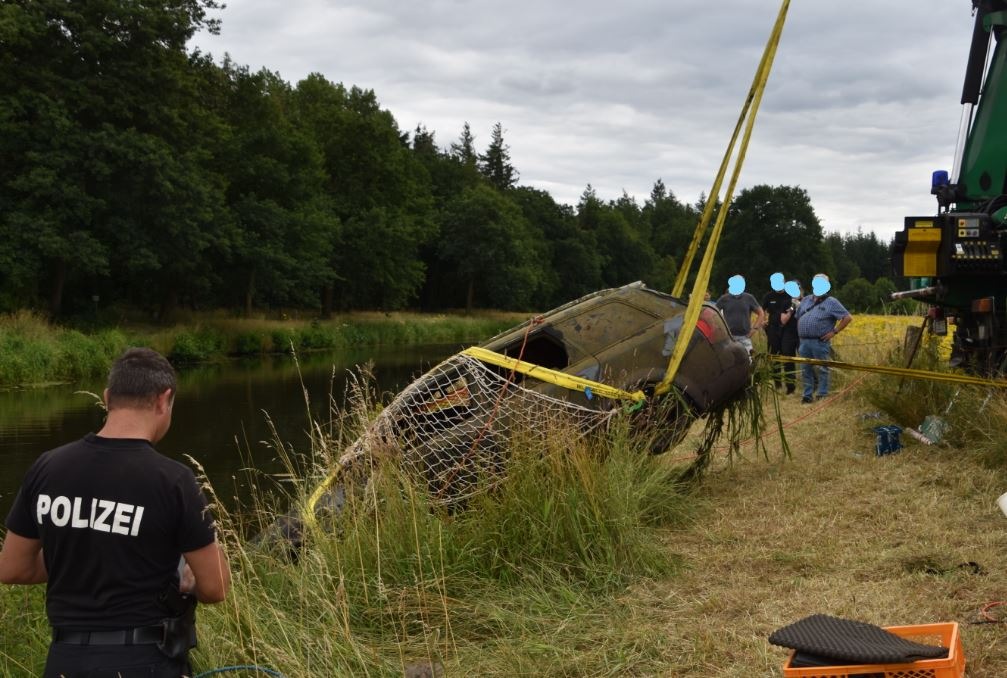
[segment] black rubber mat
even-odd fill
[[[910,641],[871,624],[820,614],[815,614],[773,632],[768,639],[771,643],[814,656],[818,660],[835,660],[835,665],[853,664],[906,663],[924,659],[944,658],[948,656],[948,648],[923,644]]]

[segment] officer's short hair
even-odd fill
[[[152,406],[157,396],[170,389],[173,397],[177,389],[176,373],[170,363],[160,353],[148,348],[129,348],[115,360],[109,372],[107,384],[107,405],[110,410],[119,407],[132,408]]]

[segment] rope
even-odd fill
[[[984,604],[980,610],[980,614],[985,623],[1002,623],[1006,620],[995,617],[989,614],[989,610],[995,607],[1007,605],[1007,601],[993,601]]]
[[[204,678],[213,675],[222,673],[242,671],[254,671],[262,673],[275,678],[285,678],[281,673],[273,669],[254,665],[235,665],[209,670],[198,674],[193,678]]]
[[[789,362],[823,366],[832,368],[856,370],[915,379],[938,381],[1001,388],[1007,388],[1007,380],[995,380],[961,374],[943,373],[917,369],[878,365],[867,365],[828,360],[823,360],[773,354],[768,356],[770,360],[781,362]]]
[[[783,0],[782,4],[733,135],[726,152],[705,209],[703,217],[698,225],[685,260],[676,280],[672,296],[681,296],[696,251],[705,234],[714,205],[719,199],[721,183],[732,155],[739,131],[744,120],[744,131],[732,175],[710,236],[703,259],[698,270],[679,336],[681,340],[676,342],[664,379],[654,388],[655,395],[662,395],[671,389],[673,380],[690,344],[689,340],[696,326],[711,275],[713,262],[733,195],[747,151],[755,121],[782,32],[790,2]]]

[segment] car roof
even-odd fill
[[[492,349],[497,346],[509,343],[515,334],[523,333],[530,323],[550,325],[560,323],[569,318],[575,317],[612,301],[620,301],[646,313],[656,319],[673,317],[685,311],[686,306],[683,301],[670,295],[648,288],[642,282],[638,281],[620,287],[606,289],[591,293],[528,320],[487,340],[481,346]],[[627,327],[627,333],[632,333],[636,328]]]

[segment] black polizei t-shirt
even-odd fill
[[[153,625],[169,615],[157,602],[157,596],[169,586],[177,587],[180,554],[210,545],[215,537],[213,521],[192,470],[159,454],[146,440],[104,438],[92,435],[42,454],[28,471],[6,521],[7,529],[23,537],[41,539],[44,561],[48,572],[47,609],[50,623],[55,627],[114,629]]]
[[[782,326],[780,315],[792,308],[792,299],[788,293],[784,291],[770,291],[764,298],[762,302],[762,308],[766,312],[768,324],[773,327],[778,327]]]

